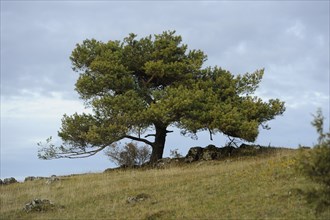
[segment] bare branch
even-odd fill
[[[132,136],[128,135],[126,135],[122,137],[125,138],[131,139],[137,141],[144,142],[144,143],[149,145],[152,146],[153,144],[153,142],[151,142],[145,139]]]
[[[61,157],[60,155],[60,158],[63,158],[75,159],[80,158],[86,158],[94,155],[104,149],[106,147],[102,147],[100,148],[95,150],[82,153],[80,153],[76,152],[76,153]]]
[[[149,134],[145,136],[145,138],[149,137],[156,136],[155,134]],[[166,133],[171,133],[175,131],[166,130]]]
[[[210,136],[210,140],[213,141],[213,135],[212,137],[213,134],[211,130],[209,129],[208,129]]]
[[[145,136],[145,138],[153,136],[157,136],[154,134],[149,134]]]
[[[38,143],[38,146],[42,147],[38,150],[38,157],[41,159],[47,160],[54,159],[67,158],[71,159],[80,158],[84,158],[92,156],[101,151],[108,146],[109,146],[109,144],[105,144],[97,147],[92,145],[91,145],[87,147],[91,149],[92,150],[86,151],[86,147],[81,147],[77,146],[71,147],[66,148],[67,145],[55,146],[55,145],[51,143],[52,138],[49,138],[45,141],[48,142],[44,144],[42,143]]]

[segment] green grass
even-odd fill
[[[289,150],[281,149],[271,155],[230,159],[220,161],[198,162],[187,165],[175,166],[163,169],[114,171],[109,173],[80,175],[68,177],[62,177],[61,181],[48,185],[42,180],[38,181],[14,184],[0,187],[1,210],[0,211],[0,219],[316,219],[314,212],[297,190],[311,185],[311,183],[296,174],[293,167],[296,150]],[[22,211],[24,204],[35,198],[49,199],[61,208],[41,213],[27,213]],[[127,203],[127,198],[142,193],[147,193],[151,197],[138,203]],[[329,217],[327,213],[324,218]]]

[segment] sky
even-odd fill
[[[205,66],[219,66],[235,74],[242,74],[265,68],[265,75],[255,95],[265,100],[279,98],[286,103],[286,112],[268,123],[272,129],[266,131],[261,129],[256,144],[296,148],[300,145],[311,146],[317,142],[317,134],[310,123],[317,109],[321,108],[326,119],[325,130],[329,130],[329,68],[329,1],[5,1],[1,0],[1,159],[0,178],[14,177],[20,180],[27,176],[44,176],[94,172],[100,172],[115,165],[102,153],[86,159],[77,159],[41,160],[37,158],[38,142],[43,142],[50,136],[59,141],[57,135],[63,114],[81,113],[90,110],[85,108],[74,89],[74,85],[79,75],[73,71],[69,57],[76,44],[92,38],[106,42],[110,40],[121,40],[130,33],[134,33],[141,37],[161,33],[167,30],[176,30],[190,49],[199,49],[205,52],[208,57]],[[165,156],[169,155],[170,150],[179,149],[180,154],[185,155],[190,147],[212,145],[223,146],[228,140],[223,135],[216,135],[212,142],[206,133],[198,134],[199,139],[195,140],[181,136],[179,131],[175,129],[167,137]]]

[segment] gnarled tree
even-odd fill
[[[235,76],[229,72],[218,67],[212,67],[202,68],[207,56],[200,50],[188,50],[188,46],[182,43],[181,36],[177,36],[173,30],[161,34],[138,39],[136,35],[131,34],[122,41],[109,41],[105,43],[93,39],[84,41],[76,46],[72,53],[71,58],[73,69],[80,74],[76,84],[76,90],[87,106],[93,110],[93,114],[74,114],[70,116],[64,115],[61,128],[58,134],[63,141],[63,145],[56,147],[50,143],[39,150],[39,157],[44,159],[61,158],[75,158],[91,156],[116,142],[126,138],[150,145],[152,149],[151,162],[155,162],[162,157],[169,126],[175,126],[181,129],[182,133],[188,133],[195,134],[200,131],[208,130],[211,135],[218,132],[249,141],[255,141],[260,126],[267,127],[266,123],[284,112],[284,103],[277,99],[265,101],[253,95],[261,80],[264,72],[263,68],[254,72]],[[154,131],[148,134],[150,130]]]

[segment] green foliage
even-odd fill
[[[316,206],[316,213],[318,214],[330,208],[330,130],[328,133],[324,133],[323,130],[324,117],[321,110],[319,109],[314,117],[312,124],[316,129],[316,130],[319,135],[318,140],[318,144],[314,146],[314,148],[310,150],[302,149],[298,158],[296,167],[298,171],[311,180],[318,184],[317,187],[309,189],[304,192],[308,201]]]
[[[43,159],[45,160],[49,158],[53,158],[56,157],[56,149],[55,145],[51,143],[52,139],[52,136],[50,136],[50,137],[46,139],[46,143],[38,142],[37,144],[39,148],[38,151],[38,157],[39,159]]]
[[[197,132],[207,130],[212,134],[219,132],[249,141],[254,141],[258,135],[259,125],[267,129],[267,122],[285,111],[284,103],[277,99],[264,101],[253,95],[259,84],[264,73],[263,69],[241,75],[235,75],[218,67],[202,67],[207,57],[201,50],[188,50],[188,46],[182,43],[182,36],[176,36],[174,31],[168,31],[161,34],[137,39],[135,34],[131,34],[122,41],[113,41],[103,42],[93,39],[84,41],[76,46],[70,58],[73,66],[73,70],[79,73],[79,77],[76,83],[76,90],[85,102],[86,106],[92,109],[93,114],[75,114],[71,116],[64,116],[59,134],[64,143],[61,147],[52,147],[54,154],[39,155],[43,158],[77,157],[92,155],[118,141],[125,138],[142,142],[152,147],[151,161],[155,161],[162,157],[168,126],[175,126],[180,128],[182,134],[191,134],[195,137]],[[142,137],[140,136],[151,130],[156,132]],[[154,137],[153,142],[147,137]]]
[[[326,185],[330,188],[330,147],[323,144],[324,145],[319,145],[315,146],[312,150],[302,150],[301,156],[299,160],[299,168],[304,175],[317,183]]]

